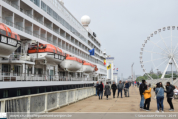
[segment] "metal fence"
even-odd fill
[[[63,106],[68,105],[71,103],[74,103],[80,100],[84,99],[93,95],[96,93],[94,87],[87,87],[83,88],[80,88],[68,90],[58,91],[45,93],[39,94],[29,95],[17,97],[2,99],[0,99],[0,112],[37,112],[47,112],[51,110],[59,108]]]

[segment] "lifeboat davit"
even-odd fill
[[[48,62],[52,62],[59,63],[63,60],[65,59],[65,53],[61,52],[63,51],[57,47],[53,46],[55,45],[49,44],[43,44],[39,43],[39,45],[35,44],[37,45],[30,46],[29,50],[28,48],[28,53],[30,56],[35,58],[36,59],[40,60],[44,60],[44,59],[48,61]]]
[[[92,73],[94,71],[95,67],[96,66],[92,64],[84,61],[83,64],[83,72],[86,73]]]
[[[98,71],[97,65],[95,65],[95,69],[93,70]]]
[[[2,23],[0,23],[0,57],[7,57],[15,51],[20,45],[20,36],[14,32],[10,31],[12,30],[4,24]]]
[[[69,71],[76,71],[82,68],[82,60],[79,59],[75,57],[70,57],[72,56],[67,55],[66,59],[63,61],[62,61],[60,65],[62,69]]]

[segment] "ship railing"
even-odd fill
[[[9,0],[2,0],[5,2],[18,10],[19,10],[19,6],[18,5],[14,3]]]
[[[61,47],[61,44],[58,44],[58,47]]]
[[[10,72],[1,72],[0,75],[0,81],[4,82],[9,81],[83,81],[84,78],[80,77],[74,77],[66,76],[54,75],[50,75],[36,74],[26,73]]]
[[[38,37],[36,38],[40,38],[40,36],[34,32],[33,31],[33,36]]]
[[[32,31],[25,29],[25,33],[32,35]]]
[[[38,18],[34,16],[33,17],[34,21],[35,20],[43,25],[44,22]]]
[[[19,25],[15,24],[14,23],[14,27],[19,30],[23,31],[23,27]]]
[[[8,57],[10,58],[4,58],[1,60],[7,61],[5,60],[9,61],[20,60],[24,60],[22,59],[21,59],[21,55],[22,57],[21,53],[14,53],[16,54],[12,54]],[[31,62],[31,60],[27,60],[30,62]]]
[[[33,15],[27,11],[25,11],[25,10],[20,8],[20,11],[28,16],[32,18]]]
[[[44,26],[45,26],[51,30],[53,30],[51,26],[45,23],[44,22]]]
[[[41,35],[40,38],[41,39],[45,41],[47,41],[47,37],[46,39],[45,37]]]
[[[13,23],[12,22],[7,20],[3,18],[2,17],[2,22],[12,27],[13,27]]]

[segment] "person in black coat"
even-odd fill
[[[99,95],[99,100],[102,99],[103,93],[103,86],[102,81],[98,87],[99,93],[98,97]]]
[[[174,93],[173,90],[174,92],[175,87],[174,86],[169,83],[171,82],[167,82],[166,87],[166,91],[165,91],[167,94],[167,102],[169,103],[170,107],[169,111],[174,111],[174,108],[172,102],[173,97]]]
[[[142,84],[140,84],[139,90],[141,98],[140,105],[140,109],[143,109],[144,107],[144,103],[145,101],[143,93],[145,90],[146,85],[146,81],[144,80],[142,80]]]
[[[111,87],[113,94],[113,98],[115,98],[115,94],[117,87],[114,81]]]

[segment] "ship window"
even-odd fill
[[[37,88],[37,93],[39,93],[39,88]]]
[[[8,31],[8,36],[11,37],[11,33],[9,32]]]
[[[40,6],[40,0],[34,0],[34,4],[37,4],[35,5]]]
[[[31,93],[31,89],[29,88],[27,93],[28,93],[29,96]]]
[[[53,11],[48,5],[47,7],[47,12],[51,17],[53,15]]]
[[[44,92],[46,92],[46,86],[44,89]]]
[[[17,89],[17,96],[20,96],[21,94],[21,90],[19,89]]]
[[[6,31],[5,31],[1,29],[0,32],[1,34],[6,35]]]
[[[41,2],[41,7],[46,13],[46,11],[47,7],[46,9],[47,5],[42,1]]]
[[[8,98],[9,91],[8,90],[4,90],[3,93],[3,98]]]
[[[15,39],[17,39],[17,35],[15,35]]]

